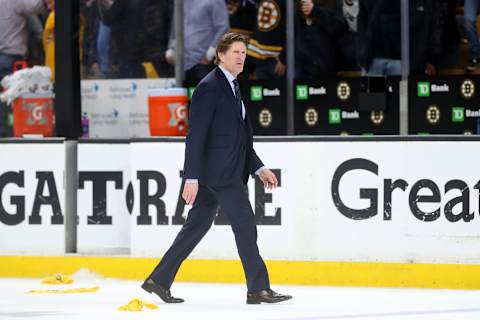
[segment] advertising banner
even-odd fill
[[[480,80],[479,76],[470,75],[466,76],[411,77],[409,81],[409,134],[464,134],[468,135],[475,134],[480,134],[480,110],[478,90],[480,89]]]
[[[340,261],[430,262],[472,263],[480,261],[477,248],[480,244],[478,178],[474,175],[475,161],[473,157],[462,157],[461,166],[453,166],[459,156],[470,154],[475,148],[476,142],[437,142],[433,141],[387,142],[318,142],[277,143],[267,142],[256,143],[256,151],[268,166],[275,170],[280,180],[279,189],[267,191],[253,181],[249,182],[250,197],[258,223],[260,248],[265,258],[285,260]],[[181,199],[181,184],[180,173],[183,163],[183,144],[161,143],[132,143],[132,176],[135,202],[132,217],[132,254],[141,256],[160,255],[167,249],[180,229],[188,209]],[[191,255],[196,258],[213,259],[218,258],[233,259],[237,257],[232,231],[227,225],[216,223]],[[289,152],[284,153],[287,144]]]
[[[114,253],[129,253],[130,243],[130,214],[128,204],[131,200],[128,196],[128,190],[131,190],[130,177],[129,143],[127,141],[115,143],[78,143],[78,175],[77,210],[78,215],[77,236],[77,253],[91,254]]]
[[[295,85],[295,134],[338,135],[394,135],[399,134],[399,77],[353,77],[351,78],[336,78],[324,79],[313,82],[297,81]]]
[[[245,106],[248,110],[250,116],[254,135],[259,135],[263,136],[270,135],[287,135],[287,111],[286,102],[287,96],[284,81],[241,81],[240,84],[243,95],[242,95]]]
[[[319,187],[314,184],[310,190],[316,190],[316,205],[318,216],[315,226],[317,248],[312,248],[322,260],[333,260],[464,263],[479,263],[480,259],[477,248],[480,244],[479,211],[479,176],[475,174],[476,159],[470,156],[476,149],[478,141],[455,141],[449,142],[433,141],[375,142],[360,143],[323,143],[311,154],[315,158],[323,157],[315,175]]]
[[[65,166],[65,148],[63,142],[56,143],[0,143],[0,255],[21,255],[25,254],[40,255],[63,254],[65,250],[65,216],[64,212],[65,204],[64,176]]]
[[[172,87],[175,83],[174,79],[124,79],[120,80],[82,80],[81,84],[82,104],[82,130],[84,133],[84,137],[95,138],[120,138],[149,137],[148,90],[153,89],[159,89]]]
[[[418,263],[480,263],[480,206],[480,176],[476,174],[478,141],[390,140],[352,141],[314,140],[277,140],[256,142],[255,149],[265,164],[274,171],[279,180],[279,188],[266,191],[258,179],[251,179],[248,185],[249,197],[258,227],[258,244],[264,259],[308,261],[350,261]],[[181,172],[184,158],[184,142],[181,137],[148,141],[135,141],[119,143],[78,143],[78,212],[77,245],[79,253],[130,253],[134,256],[163,256],[184,223],[189,209],[181,198],[182,186]],[[63,254],[65,245],[63,173],[66,168],[63,143],[2,143],[0,153],[6,155],[0,163],[0,254]],[[238,259],[233,233],[225,214],[219,209],[212,228],[190,257],[200,259]]]

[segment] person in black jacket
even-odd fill
[[[411,55],[410,70],[410,74],[427,75],[435,75],[438,68],[452,68],[457,64],[459,52],[459,47],[460,37],[456,20],[455,11],[456,0],[412,0],[410,7],[410,36],[411,42],[410,49]]]
[[[101,7],[101,12],[100,16],[102,20],[106,25],[111,27],[111,60],[118,62],[118,78],[145,78],[145,71],[142,65],[144,61],[152,62],[160,73],[168,69],[165,59],[165,54],[168,44],[169,30],[171,23],[171,18],[173,7],[170,0],[163,1],[151,0],[115,0],[111,4]],[[112,0],[101,0],[105,3]]]
[[[243,69],[246,53],[247,38],[241,34],[227,33],[220,40],[216,49],[216,61],[219,65],[201,80],[194,92],[190,108],[189,128],[186,140],[184,171],[185,184],[183,190],[182,197],[192,208],[185,223],[173,243],[160,262],[142,285],[143,290],[156,293],[165,303],[182,303],[184,299],[172,297],[170,288],[181,265],[211,227],[219,205],[226,214],[230,221],[247,282],[247,304],[276,303],[291,299],[290,295],[279,294],[271,290],[268,272],[257,245],[257,231],[254,214],[248,198],[246,184],[250,174],[257,174],[266,188],[274,188],[278,186],[278,181],[274,173],[265,167],[253,148],[252,128],[248,111],[243,102],[238,82],[236,78]]]
[[[456,11],[458,0],[439,0],[439,3],[441,15],[441,23],[440,52],[438,63],[438,68],[454,68],[459,63],[460,47],[461,38],[460,33],[460,27],[457,20]]]
[[[360,6],[358,21],[359,53],[359,61],[366,74],[371,75],[399,75],[401,72],[401,19],[400,0],[387,1],[381,0],[361,0],[359,4]]]
[[[432,75],[436,74],[436,69],[440,55],[442,30],[442,19],[438,0],[412,0],[410,7],[410,50],[411,54],[410,71],[411,74],[426,75]]]
[[[341,34],[347,30],[347,26],[343,16],[335,13],[320,6],[318,1],[308,0],[299,0],[297,3],[295,39],[296,41],[296,78],[307,80],[312,80],[333,75],[336,69],[336,52],[335,41]]]

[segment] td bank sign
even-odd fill
[[[473,110],[473,109],[466,108],[462,107],[453,107],[452,110],[452,122],[464,122],[466,118],[480,118],[480,109]]]
[[[450,92],[450,90],[449,85],[445,83],[443,84],[432,84],[429,82],[418,82],[417,85],[417,96],[420,97],[428,97],[433,93],[446,93]]]
[[[342,122],[342,118],[344,120],[355,119],[359,119],[360,115],[358,111],[354,110],[350,112],[348,111],[343,111],[340,109],[329,109],[328,112],[328,123],[331,124],[339,124]]]
[[[250,100],[253,101],[263,101],[264,97],[277,97],[281,96],[281,92],[280,89],[276,88],[270,89],[264,88],[261,86],[251,86],[250,89]]]

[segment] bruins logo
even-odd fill
[[[344,101],[349,99],[351,91],[350,87],[348,83],[344,81],[343,81],[339,83],[337,87],[337,95],[340,100]]]
[[[370,118],[373,124],[376,125],[381,125],[384,121],[384,115],[383,111],[371,111]]]
[[[308,108],[305,112],[305,121],[308,126],[312,127],[316,125],[318,121],[318,112],[312,107],[310,108]]]
[[[263,0],[260,4],[258,11],[257,20],[259,30],[263,32],[267,32],[277,27],[280,21],[281,15],[280,9],[278,5],[275,1],[271,0]]]
[[[470,79],[466,79],[462,81],[461,86],[461,92],[462,96],[466,99],[468,99],[472,98],[475,92],[475,86],[474,82]]]
[[[433,125],[438,123],[440,121],[440,117],[441,113],[440,110],[437,105],[432,105],[428,107],[426,111],[426,118],[429,123]]]
[[[272,113],[267,109],[262,109],[259,114],[259,122],[261,126],[265,128],[269,127],[272,123]]]

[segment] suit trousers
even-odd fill
[[[237,184],[219,187],[208,187],[200,184],[197,196],[184,225],[172,244],[150,276],[158,284],[170,288],[181,264],[188,256],[212,226],[219,204],[230,221],[234,234],[238,252],[242,263],[246,278],[248,293],[255,293],[270,288],[268,272],[257,245],[257,230],[253,211],[249,201],[246,187],[240,180]]]

